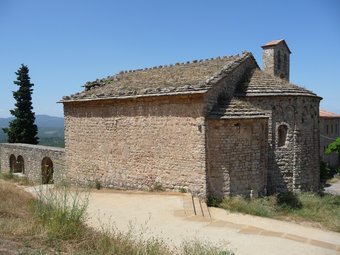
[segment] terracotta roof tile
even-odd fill
[[[287,44],[284,39],[280,39],[278,40],[274,40],[269,42],[262,46],[260,46],[264,49],[268,47],[276,46],[277,45],[281,43],[284,43],[288,50],[289,50],[290,54],[291,52]]]
[[[331,112],[321,109],[320,109],[319,113],[320,117],[327,117],[325,118],[330,117],[330,118],[335,117],[340,118],[340,114],[338,114]]]

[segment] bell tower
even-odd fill
[[[291,52],[286,43],[282,38],[281,40],[276,40],[269,42],[265,45],[261,46],[263,50],[263,71],[267,73],[288,81],[289,81],[290,65],[290,54]]]

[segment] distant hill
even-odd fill
[[[63,128],[64,126],[64,118],[60,117],[56,117],[47,115],[36,115],[36,120],[35,122],[38,127],[50,127]],[[13,120],[13,117],[8,117],[10,118],[0,118],[0,127],[7,127],[10,121]]]
[[[35,122],[38,127],[38,136],[40,140],[39,144],[44,145],[63,147],[64,145],[64,118],[60,117],[56,117],[47,115],[36,115],[36,120]],[[10,121],[13,120],[13,116],[8,118],[0,118],[0,142],[4,142],[8,139],[2,129],[3,128],[8,127]]]

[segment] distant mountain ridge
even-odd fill
[[[35,115],[36,119],[35,122],[38,127],[49,128],[63,128],[64,126],[64,118],[62,117],[58,117],[46,115]],[[9,117],[7,118],[0,118],[0,126],[1,128],[6,127],[8,127],[10,121],[14,119],[13,117]]]
[[[46,145],[62,147],[64,146],[64,117],[58,117],[46,115],[36,115],[36,119],[35,122],[38,127],[38,136],[40,141],[39,144]],[[6,142],[8,136],[3,132],[2,128],[8,127],[10,121],[14,119],[12,116],[7,118],[0,118],[0,142]]]

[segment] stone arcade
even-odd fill
[[[202,197],[211,195],[218,197],[240,194],[256,196],[260,194],[293,190],[317,190],[319,186],[319,105],[320,97],[308,90],[289,83],[290,50],[284,40],[278,40],[262,45],[264,68],[260,69],[251,53],[245,52],[241,55],[215,58],[135,70],[123,71],[113,76],[87,83],[84,91],[63,99],[65,118],[65,160],[68,178],[85,183],[97,180],[107,187],[129,189],[147,189],[157,183],[170,191],[185,188]]]

